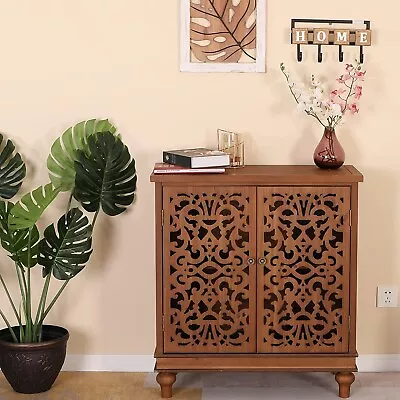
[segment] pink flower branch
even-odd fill
[[[348,110],[352,115],[359,112],[357,104],[363,93],[361,84],[364,80],[366,72],[361,70],[361,65],[358,61],[355,65],[347,64],[345,73],[340,76],[336,81],[344,86],[338,89],[332,90],[327,97],[324,93],[324,88],[312,74],[311,77],[311,85],[306,90],[299,86],[296,91],[296,84],[292,83],[283,63],[281,63],[281,70],[285,77],[291,94],[300,108],[307,114],[317,119],[319,123],[325,127],[334,129],[341,121]]]

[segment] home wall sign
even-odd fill
[[[359,57],[360,63],[364,63],[364,46],[371,46],[371,21],[342,20],[309,19],[291,19],[291,43],[297,45],[297,58],[300,63],[302,59],[301,45],[317,45],[318,51],[318,62],[322,62],[323,57],[322,50],[322,45],[337,45],[339,49],[339,61],[343,63],[343,46],[360,46],[360,55]],[[333,25],[347,25],[345,24],[353,25],[350,29],[337,28]],[[314,27],[306,26],[299,27],[298,24],[314,24]],[[361,30],[353,26],[363,26]],[[327,27],[321,27],[321,25],[330,25]]]
[[[181,26],[180,30],[181,46],[181,71],[200,72],[265,72],[265,36],[266,14],[266,0],[181,0]]]

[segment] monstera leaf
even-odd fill
[[[39,264],[43,266],[43,278],[52,273],[55,278],[61,280],[69,280],[80,272],[88,261],[92,252],[91,248],[92,240],[92,227],[89,222],[87,217],[78,208],[74,208],[60,218],[57,224],[57,233],[54,224],[48,226],[44,232],[44,237],[39,244]]]
[[[13,231],[9,228],[8,219],[10,211],[14,205],[10,202],[0,201],[0,238],[2,247],[8,252],[10,253],[10,257],[16,262],[26,267],[34,267],[37,263],[39,236],[38,229],[36,225],[33,226],[31,234],[30,243],[31,249],[28,255],[29,239],[29,229],[26,229]],[[30,263],[28,263],[28,256],[30,256]]]
[[[8,139],[5,144],[3,136],[0,133],[0,197],[4,199],[10,199],[16,194],[21,186],[26,174],[26,167],[19,153],[14,153],[15,147],[12,141]]]
[[[78,160],[76,164],[75,197],[87,211],[92,212],[99,210],[100,206],[105,213],[111,216],[117,215],[123,212],[133,202],[137,179],[136,175],[135,162],[131,157],[128,149],[119,138],[115,137],[111,132],[90,136],[88,142],[90,157],[80,150],[78,153]]]
[[[39,219],[42,214],[45,210],[55,198],[60,191],[60,188],[54,188],[50,182],[49,184],[39,187],[33,191],[24,195],[20,201],[16,203],[14,207],[11,210],[9,216],[8,223],[11,230],[19,230],[33,228],[33,227]]]
[[[64,132],[62,136],[53,143],[50,154],[48,158],[47,163],[50,179],[54,186],[59,188],[63,191],[68,191],[73,189],[75,181],[75,172],[74,163],[76,159],[76,151],[81,150],[85,152],[88,150],[87,141],[91,135],[102,132],[107,132],[116,133],[116,128],[107,120],[94,120],[83,121],[68,129]]]
[[[256,0],[188,0],[190,3],[190,44],[193,55],[198,61],[210,63],[214,62],[235,63],[242,61],[248,62],[255,62],[256,44]]]

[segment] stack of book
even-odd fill
[[[221,173],[225,172],[225,167],[229,166],[229,155],[220,151],[203,148],[195,148],[191,149],[187,149],[166,151],[163,152],[163,163],[157,163],[154,168],[153,174],[184,173]]]

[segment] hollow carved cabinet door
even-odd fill
[[[163,230],[163,311],[164,353],[256,353],[256,265],[254,259],[256,251],[256,187],[185,187],[164,187],[163,194],[164,223]]]
[[[350,188],[346,187],[258,187],[258,259],[259,263],[258,276],[258,351],[264,353],[344,353],[348,351],[349,312],[350,224]]]

